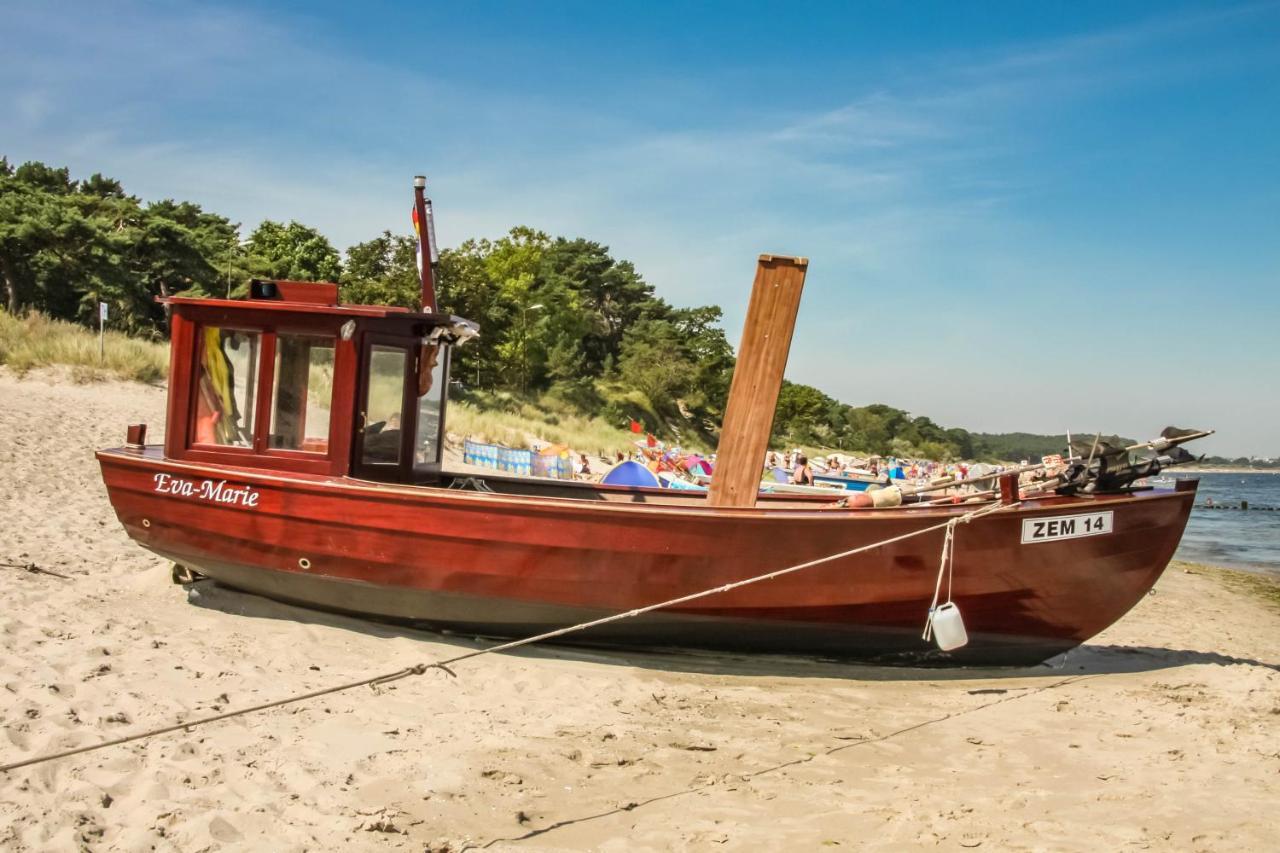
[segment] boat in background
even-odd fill
[[[888,478],[874,475],[868,472],[862,473],[857,472],[825,473],[819,473],[815,471],[813,475],[815,484],[823,484],[851,491],[866,491],[869,486],[884,486],[890,483]]]

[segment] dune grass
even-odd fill
[[[21,376],[34,369],[49,367],[67,367],[76,381],[87,382],[113,378],[153,383],[166,378],[168,366],[168,347],[166,343],[136,339],[117,332],[106,332],[104,356],[100,357],[98,335],[82,326],[32,313],[20,318],[0,310],[0,363]]]
[[[566,445],[580,452],[610,456],[617,451],[633,448],[636,435],[616,427],[598,418],[546,411],[527,403],[517,412],[496,409],[482,409],[469,402],[455,400],[448,404],[448,432],[485,443],[495,443],[513,447],[528,447],[533,440]]]

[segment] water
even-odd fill
[[[1176,559],[1262,571],[1280,573],[1280,473],[1247,473],[1243,474],[1170,472],[1171,476],[1181,479],[1199,477],[1200,483],[1195,506],[1176,555]],[[1250,510],[1206,508],[1206,498],[1220,505],[1239,506],[1242,500],[1250,505]],[[1251,507],[1272,507],[1268,511]]]

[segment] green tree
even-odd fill
[[[622,383],[643,393],[654,411],[671,416],[679,415],[678,401],[687,395],[697,374],[696,367],[683,348],[680,336],[674,325],[664,320],[643,320],[626,329],[618,362],[618,376]]]
[[[65,169],[53,169],[40,163],[28,162],[12,171],[0,169],[0,275],[7,309],[14,313],[30,307],[63,319],[75,319],[82,293],[95,289],[101,278],[112,273],[110,256],[103,252],[110,233],[105,221],[87,218],[85,206],[73,194],[75,186]]]
[[[237,226],[222,217],[204,212],[197,205],[166,200],[146,206],[125,236],[127,245],[120,250],[125,275],[111,294],[125,330],[137,333],[147,328],[155,330],[167,327],[167,312],[156,303],[155,298],[178,295],[227,296],[233,285],[240,286],[247,278],[246,271],[236,262]]]
[[[0,284],[4,289],[4,303],[9,312],[15,314],[34,303],[35,275],[32,265],[35,256],[49,244],[48,224],[53,215],[49,209],[51,202],[44,193],[16,179],[6,160],[0,162],[5,167],[0,170]]]
[[[701,418],[718,424],[723,417],[735,363],[733,351],[721,327],[722,311],[718,306],[702,306],[693,308],[670,310],[670,320],[682,343],[682,348],[696,366],[696,372],[687,402]]]
[[[774,418],[773,436],[787,443],[807,443],[827,438],[831,433],[831,427],[827,419],[834,400],[814,387],[784,380],[779,396]]]
[[[577,295],[577,303],[583,314],[584,327],[581,342],[584,369],[595,375],[602,374],[605,360],[611,356],[615,359],[619,356],[624,332],[646,314],[665,315],[666,304],[654,298],[652,286],[646,284],[629,262],[616,260],[609,255],[607,247],[589,240],[558,238],[545,248],[540,278],[547,286],[559,286]]]
[[[480,388],[494,388],[501,384],[498,364],[494,352],[502,308],[496,301],[496,288],[491,282],[486,266],[486,258],[491,246],[491,242],[468,239],[456,248],[441,250],[437,281],[437,300],[441,311],[458,315],[477,323],[480,328],[480,338],[453,353],[453,375],[468,385]]]
[[[494,302],[488,314],[494,326],[488,338],[493,346],[488,348],[498,375],[506,387],[527,391],[542,384],[546,357],[551,345],[548,318],[552,310],[543,299],[538,275],[544,253],[552,241],[544,232],[522,226],[512,229],[504,238],[481,246],[485,250],[483,269]]]
[[[410,307],[416,310],[421,307],[421,282],[416,262],[417,238],[384,231],[380,236],[348,248],[341,280],[342,299],[347,303],[393,305]]]
[[[263,275],[269,278],[306,281],[339,281],[342,271],[338,253],[325,237],[316,230],[292,220],[287,226],[271,220],[264,220],[251,234],[246,245],[249,254],[260,262]]]
[[[75,191],[77,186],[76,182],[71,179],[68,168],[55,168],[38,161],[29,161],[19,166],[12,175],[19,181],[35,189],[56,195],[67,195]]]
[[[97,173],[82,182],[72,181],[67,170],[29,162],[13,170],[5,160],[0,167],[0,281],[4,290],[4,305],[13,312],[32,307],[55,317],[93,324],[100,300],[111,306],[110,325],[134,334],[155,334],[164,330],[166,315],[154,297],[186,292],[205,294],[225,292],[219,285],[225,273],[234,273],[237,283],[248,277],[242,266],[230,262],[238,245],[237,227],[224,218],[201,210],[198,205],[163,200],[146,206],[125,192],[120,182]]]

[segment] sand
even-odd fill
[[[456,679],[440,672],[0,775],[0,850],[231,850],[462,850],[469,846],[516,850],[1102,849],[1273,850],[1280,833],[1280,611],[1204,570],[1174,566],[1151,595],[1115,627],[1051,667],[943,671],[857,666],[799,658],[610,652],[544,647],[460,664]],[[476,640],[402,630],[295,609],[207,584],[190,594],[170,582],[169,566],[129,542],[106,501],[91,450],[122,441],[127,422],[145,420],[159,439],[164,390],[129,384],[74,385],[54,373],[19,379],[0,372],[0,562],[34,563],[68,578],[0,568],[1,763],[448,656],[477,646]]]

